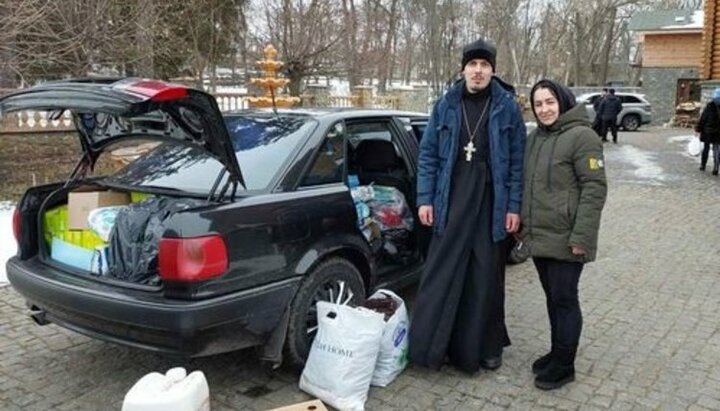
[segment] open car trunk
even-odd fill
[[[83,184],[70,188],[62,187],[49,194],[38,211],[38,247],[41,259],[66,271],[100,279],[152,286],[159,286],[158,264],[159,244],[167,228],[165,222],[176,213],[207,205],[209,201],[192,198],[162,196],[132,191],[115,190],[98,185]]]
[[[20,243],[20,258],[29,258],[37,253],[45,263],[57,264],[62,270],[135,284],[157,285],[159,281],[157,264],[159,244],[166,228],[164,222],[174,214],[221,200],[234,198],[238,185],[245,185],[227,129],[214,98],[205,92],[159,81],[128,78],[122,79],[75,80],[44,83],[0,98],[0,114],[25,110],[48,111],[50,119],[59,118],[66,110],[72,114],[83,155],[66,184],[29,189],[20,207],[22,222],[32,229],[30,233],[23,233]],[[202,151],[222,164],[220,174],[204,200],[189,196],[148,196],[129,190],[111,190],[98,184],[88,186],[86,175],[106,148],[121,142],[140,140],[165,142],[187,146]]]

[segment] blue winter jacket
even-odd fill
[[[522,185],[523,159],[526,136],[526,129],[519,106],[514,99],[514,88],[494,76],[490,84],[492,96],[489,124],[489,142],[490,152],[489,159],[494,188],[493,222],[492,235],[496,243],[506,238],[505,217],[508,212],[520,214],[522,195]],[[417,185],[417,205],[432,205],[434,213],[434,232],[441,236],[447,223],[448,205],[452,174],[459,147],[458,145],[462,116],[461,102],[465,81],[461,80],[454,85],[435,105],[420,144]]]

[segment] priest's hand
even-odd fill
[[[433,226],[433,206],[427,205],[423,205],[419,207],[418,214],[421,224],[428,226]]]
[[[505,223],[507,233],[508,233],[512,234],[517,232],[520,226],[520,215],[516,213],[507,213],[506,216],[506,225]]]

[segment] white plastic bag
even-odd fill
[[[317,305],[318,324],[319,328],[310,350],[299,384],[300,389],[343,411],[363,411],[380,347],[380,343],[385,325],[383,315],[379,313],[360,307],[355,308],[343,305],[320,301]]]
[[[407,310],[403,300],[396,294],[389,290],[381,289],[372,295],[369,300],[386,296],[392,298],[398,305],[394,314],[386,321],[383,334],[380,345],[380,350],[371,382],[372,385],[384,387],[388,385],[404,370],[407,365],[408,340],[409,324]]]
[[[688,145],[688,153],[692,156],[699,156],[702,150],[702,144],[698,136],[693,136],[689,142]]]

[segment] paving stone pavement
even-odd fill
[[[620,134],[620,145],[606,145],[606,166],[609,178],[609,196],[602,223],[598,262],[586,266],[580,282],[584,327],[577,363],[577,381],[558,390],[545,393],[533,387],[530,363],[548,349],[549,329],[541,288],[531,263],[509,267],[507,277],[507,322],[513,345],[506,350],[502,367],[497,371],[466,375],[447,367],[436,373],[411,367],[387,388],[371,388],[366,410],[467,410],[524,409],[583,410],[615,409],[622,410],[720,410],[720,179],[697,170],[697,159],[683,155],[685,140],[672,136],[689,135],[688,130],[657,129]],[[23,300],[9,287],[0,288],[0,410],[77,410],[120,409],[125,392],[144,374],[180,365],[204,371],[210,383],[212,410],[263,410],[311,398],[297,389],[297,375],[285,369],[271,375],[262,370],[252,350],[181,362],[146,352],[96,341],[53,325],[38,327],[27,318]],[[411,289],[404,294],[412,300]]]

